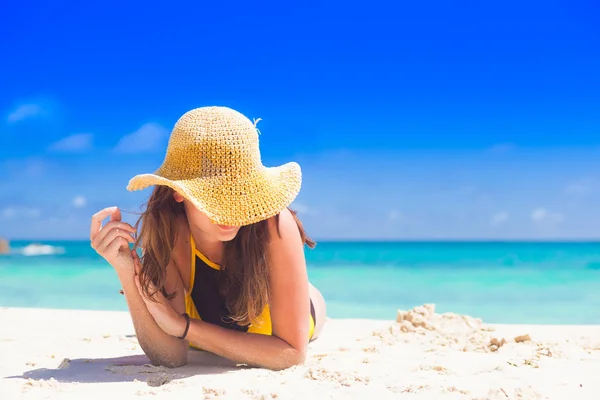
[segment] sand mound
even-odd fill
[[[498,338],[493,336],[494,329],[484,324],[481,319],[454,313],[435,313],[435,304],[425,304],[409,310],[398,310],[395,324],[386,329],[373,332],[374,336],[380,337],[384,343],[392,344],[399,340],[407,341],[409,336],[419,335],[423,336],[421,343],[430,342],[438,346],[442,346],[462,351],[494,352],[509,342],[520,343],[531,341],[530,335],[526,334],[520,335],[514,338]]]

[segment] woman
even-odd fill
[[[304,362],[309,341],[317,338],[325,321],[326,308],[322,295],[308,282],[303,245],[314,246],[294,213],[287,208],[299,193],[302,173],[297,163],[290,163],[274,168],[264,167],[261,162],[256,125],[236,111],[223,107],[204,107],[187,112],[175,123],[162,166],[153,174],[136,175],[129,183],[128,190],[140,190],[150,186],[155,186],[145,211],[136,225],[141,222],[140,233],[136,240],[136,229],[122,221],[119,209],[115,207],[104,209],[93,216],[91,226],[91,246],[114,267],[120,280],[140,345],[153,364],[174,367],[185,365],[189,346],[217,354],[235,362],[272,369],[284,369]],[[102,221],[108,216],[111,220],[102,228]],[[135,248],[139,246],[143,250],[140,258]],[[133,252],[128,243],[134,243]]]

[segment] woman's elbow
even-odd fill
[[[303,365],[305,363],[307,356],[307,351],[305,350],[298,350],[297,353],[296,357],[294,357],[291,361],[291,363],[290,367],[295,366]]]
[[[155,349],[147,346],[142,346],[142,349],[146,355],[149,359],[151,364],[155,366],[160,366],[168,368],[177,368],[183,366],[187,364],[188,349],[187,346],[182,346],[162,354],[155,351]]]
[[[285,355],[279,357],[279,363],[275,366],[274,366],[273,370],[284,370],[292,367],[301,365],[305,363],[307,357],[307,353],[306,349],[291,349],[286,351]]]

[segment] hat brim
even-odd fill
[[[189,179],[169,179],[161,175],[159,171],[151,174],[142,174],[134,176],[129,182],[127,190],[131,191],[142,190],[151,186],[160,185],[171,187],[189,201],[199,210],[207,215],[213,223],[231,226],[246,226],[269,218],[278,214],[292,203],[299,193],[302,182],[302,175],[300,166],[294,161],[277,167],[263,167],[250,177],[246,178],[227,176],[212,176]]]

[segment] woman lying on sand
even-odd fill
[[[272,369],[284,369],[304,362],[309,341],[317,338],[325,320],[326,308],[322,295],[308,281],[303,249],[305,243],[312,248],[315,244],[307,237],[299,220],[288,207],[298,194],[301,184],[301,170],[295,162],[269,169],[261,164],[256,125],[236,111],[223,107],[204,107],[187,112],[175,124],[163,163],[154,174],[137,175],[129,182],[128,190],[139,190],[155,185],[145,212],[140,216],[141,228],[137,238],[135,228],[122,221],[118,207],[107,208],[94,215],[91,222],[91,246],[113,266],[120,280],[140,345],[153,364],[171,367],[183,366],[187,361],[188,346],[214,353],[236,362]],[[102,221],[108,216],[111,220],[102,228]],[[135,248],[139,246],[143,250],[140,258]],[[128,243],[134,243],[133,252]]]

